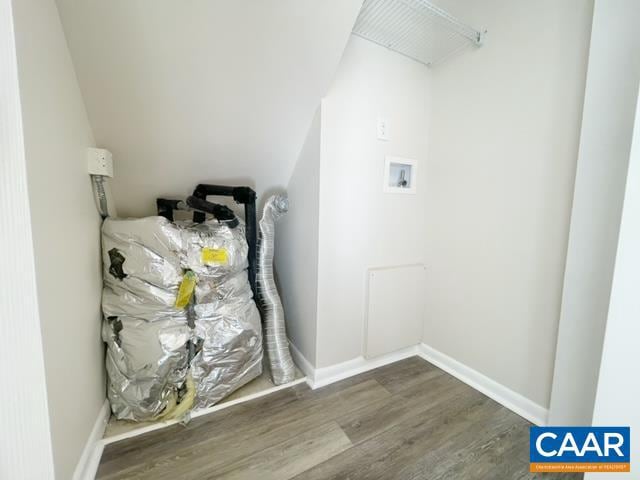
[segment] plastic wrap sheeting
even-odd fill
[[[102,231],[104,282],[102,305],[104,317],[103,338],[107,345],[106,363],[109,380],[108,394],[112,409],[117,418],[133,420],[151,420],[161,415],[170,401],[177,399],[177,392],[184,382],[188,365],[187,343],[191,335],[185,312],[175,308],[176,293],[182,278],[180,259],[182,240],[179,228],[164,218],[158,216],[139,219],[105,219]]]
[[[102,245],[103,249],[103,268],[104,286],[102,304],[104,317],[119,316],[127,316],[145,319],[151,321],[179,314],[179,310],[174,307],[178,287],[182,279],[183,271],[181,265],[182,239],[180,229],[163,217],[148,217],[140,219],[106,219],[103,225]]]
[[[248,302],[240,297],[229,301],[201,304],[194,307],[196,316],[194,333],[196,338],[201,341],[199,350],[191,363],[191,372],[196,385],[196,407],[209,407],[235,390],[261,374],[262,368],[262,342],[260,318],[258,311],[253,301]]]
[[[249,284],[247,271],[244,270],[237,273],[221,278],[213,276],[200,275],[195,291],[196,297],[198,303],[208,303],[224,301],[239,297],[252,298],[252,294]]]
[[[244,229],[242,225],[235,228],[230,228],[224,224],[211,221],[200,224],[182,224],[182,239],[184,246],[184,254],[182,260],[183,267],[193,271],[198,275],[220,278],[248,269],[248,246],[244,234]]]
[[[248,247],[242,225],[232,229],[226,225],[213,222],[206,223],[187,226],[183,232],[183,238],[186,254],[183,260],[183,266],[197,273],[198,277],[193,308],[194,320],[194,338],[197,352],[191,363],[191,371],[196,387],[195,407],[209,407],[262,373],[262,339],[260,317],[254,301],[247,274],[248,262]],[[212,254],[207,258],[206,253]]]
[[[176,296],[178,291],[178,286],[164,289],[132,278],[127,278],[119,285],[105,285],[103,289],[102,302],[102,307],[105,317],[120,316],[130,316],[153,321],[178,314],[180,310],[175,307]]]
[[[107,345],[106,365],[109,377],[108,393],[113,412],[118,419],[149,420],[165,415],[168,405],[175,402],[189,372],[194,380],[197,406],[204,407],[212,405],[261,373],[262,341],[260,318],[252,296],[246,269],[248,248],[242,226],[232,229],[215,221],[197,225],[190,222],[173,224],[161,216],[127,220],[106,219],[103,226],[104,287],[103,294],[103,338]],[[188,269],[196,274],[197,282],[192,306],[185,309],[175,307],[179,287]],[[189,339],[195,344],[195,356],[190,360],[188,345]]]
[[[176,398],[178,389],[184,382],[188,368],[187,343],[192,335],[185,316],[162,319],[152,322],[130,317],[120,317],[105,320],[103,324],[103,340],[107,343],[106,365],[109,378],[108,394],[113,412],[117,418],[133,420],[150,420],[159,416],[164,410],[170,400]]]
[[[180,260],[180,255],[183,249],[181,231],[178,227],[162,217],[147,217],[139,219],[105,219],[102,231],[104,275],[106,283],[119,285],[118,281],[131,277],[143,282],[163,288],[177,287],[182,278],[182,270]],[[117,255],[121,255],[123,259],[118,273]]]

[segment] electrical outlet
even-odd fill
[[[377,136],[378,140],[389,141],[389,123],[387,119],[380,116],[377,121]]]

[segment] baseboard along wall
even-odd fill
[[[395,352],[371,359],[360,357],[327,367],[315,368],[310,363],[292,344],[291,349],[294,359],[307,376],[307,382],[311,388],[315,389],[367,371],[413,356],[418,356],[429,362],[492,399],[533,424],[541,426],[546,425],[548,416],[548,409],[540,405],[453,358],[425,344],[421,343]]]
[[[88,438],[80,458],[73,475],[73,480],[94,480],[100,461],[104,445],[102,440],[111,412],[108,400],[105,400],[99,411],[95,422],[91,432]]]
[[[359,357],[332,366],[317,368],[296,348],[294,344],[290,342],[290,350],[295,363],[306,376],[291,383],[273,388],[229,402],[193,412],[192,417],[202,416],[241,403],[246,402],[305,381],[313,390],[388,364],[414,356],[418,356],[429,362],[534,424],[542,426],[547,424],[548,410],[505,386],[439,351],[423,343],[372,359]],[[175,424],[175,420],[168,421],[144,427],[114,437],[102,438],[110,415],[109,403],[105,400],[83,452],[72,480],[93,480],[97,471],[104,446],[110,443],[139,435]]]

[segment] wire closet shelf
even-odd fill
[[[465,24],[445,11],[424,0],[365,0],[352,32],[356,35],[429,66],[433,66],[449,58],[462,50],[472,46],[482,46],[484,33]]]

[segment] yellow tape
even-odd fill
[[[202,261],[204,264],[211,265],[228,264],[228,253],[226,249],[222,248],[219,249],[217,248],[204,247],[202,250]]]
[[[176,308],[184,309],[189,303],[193,294],[195,287],[197,279],[195,273],[191,271],[187,271],[184,276],[179,288],[175,304]]]

